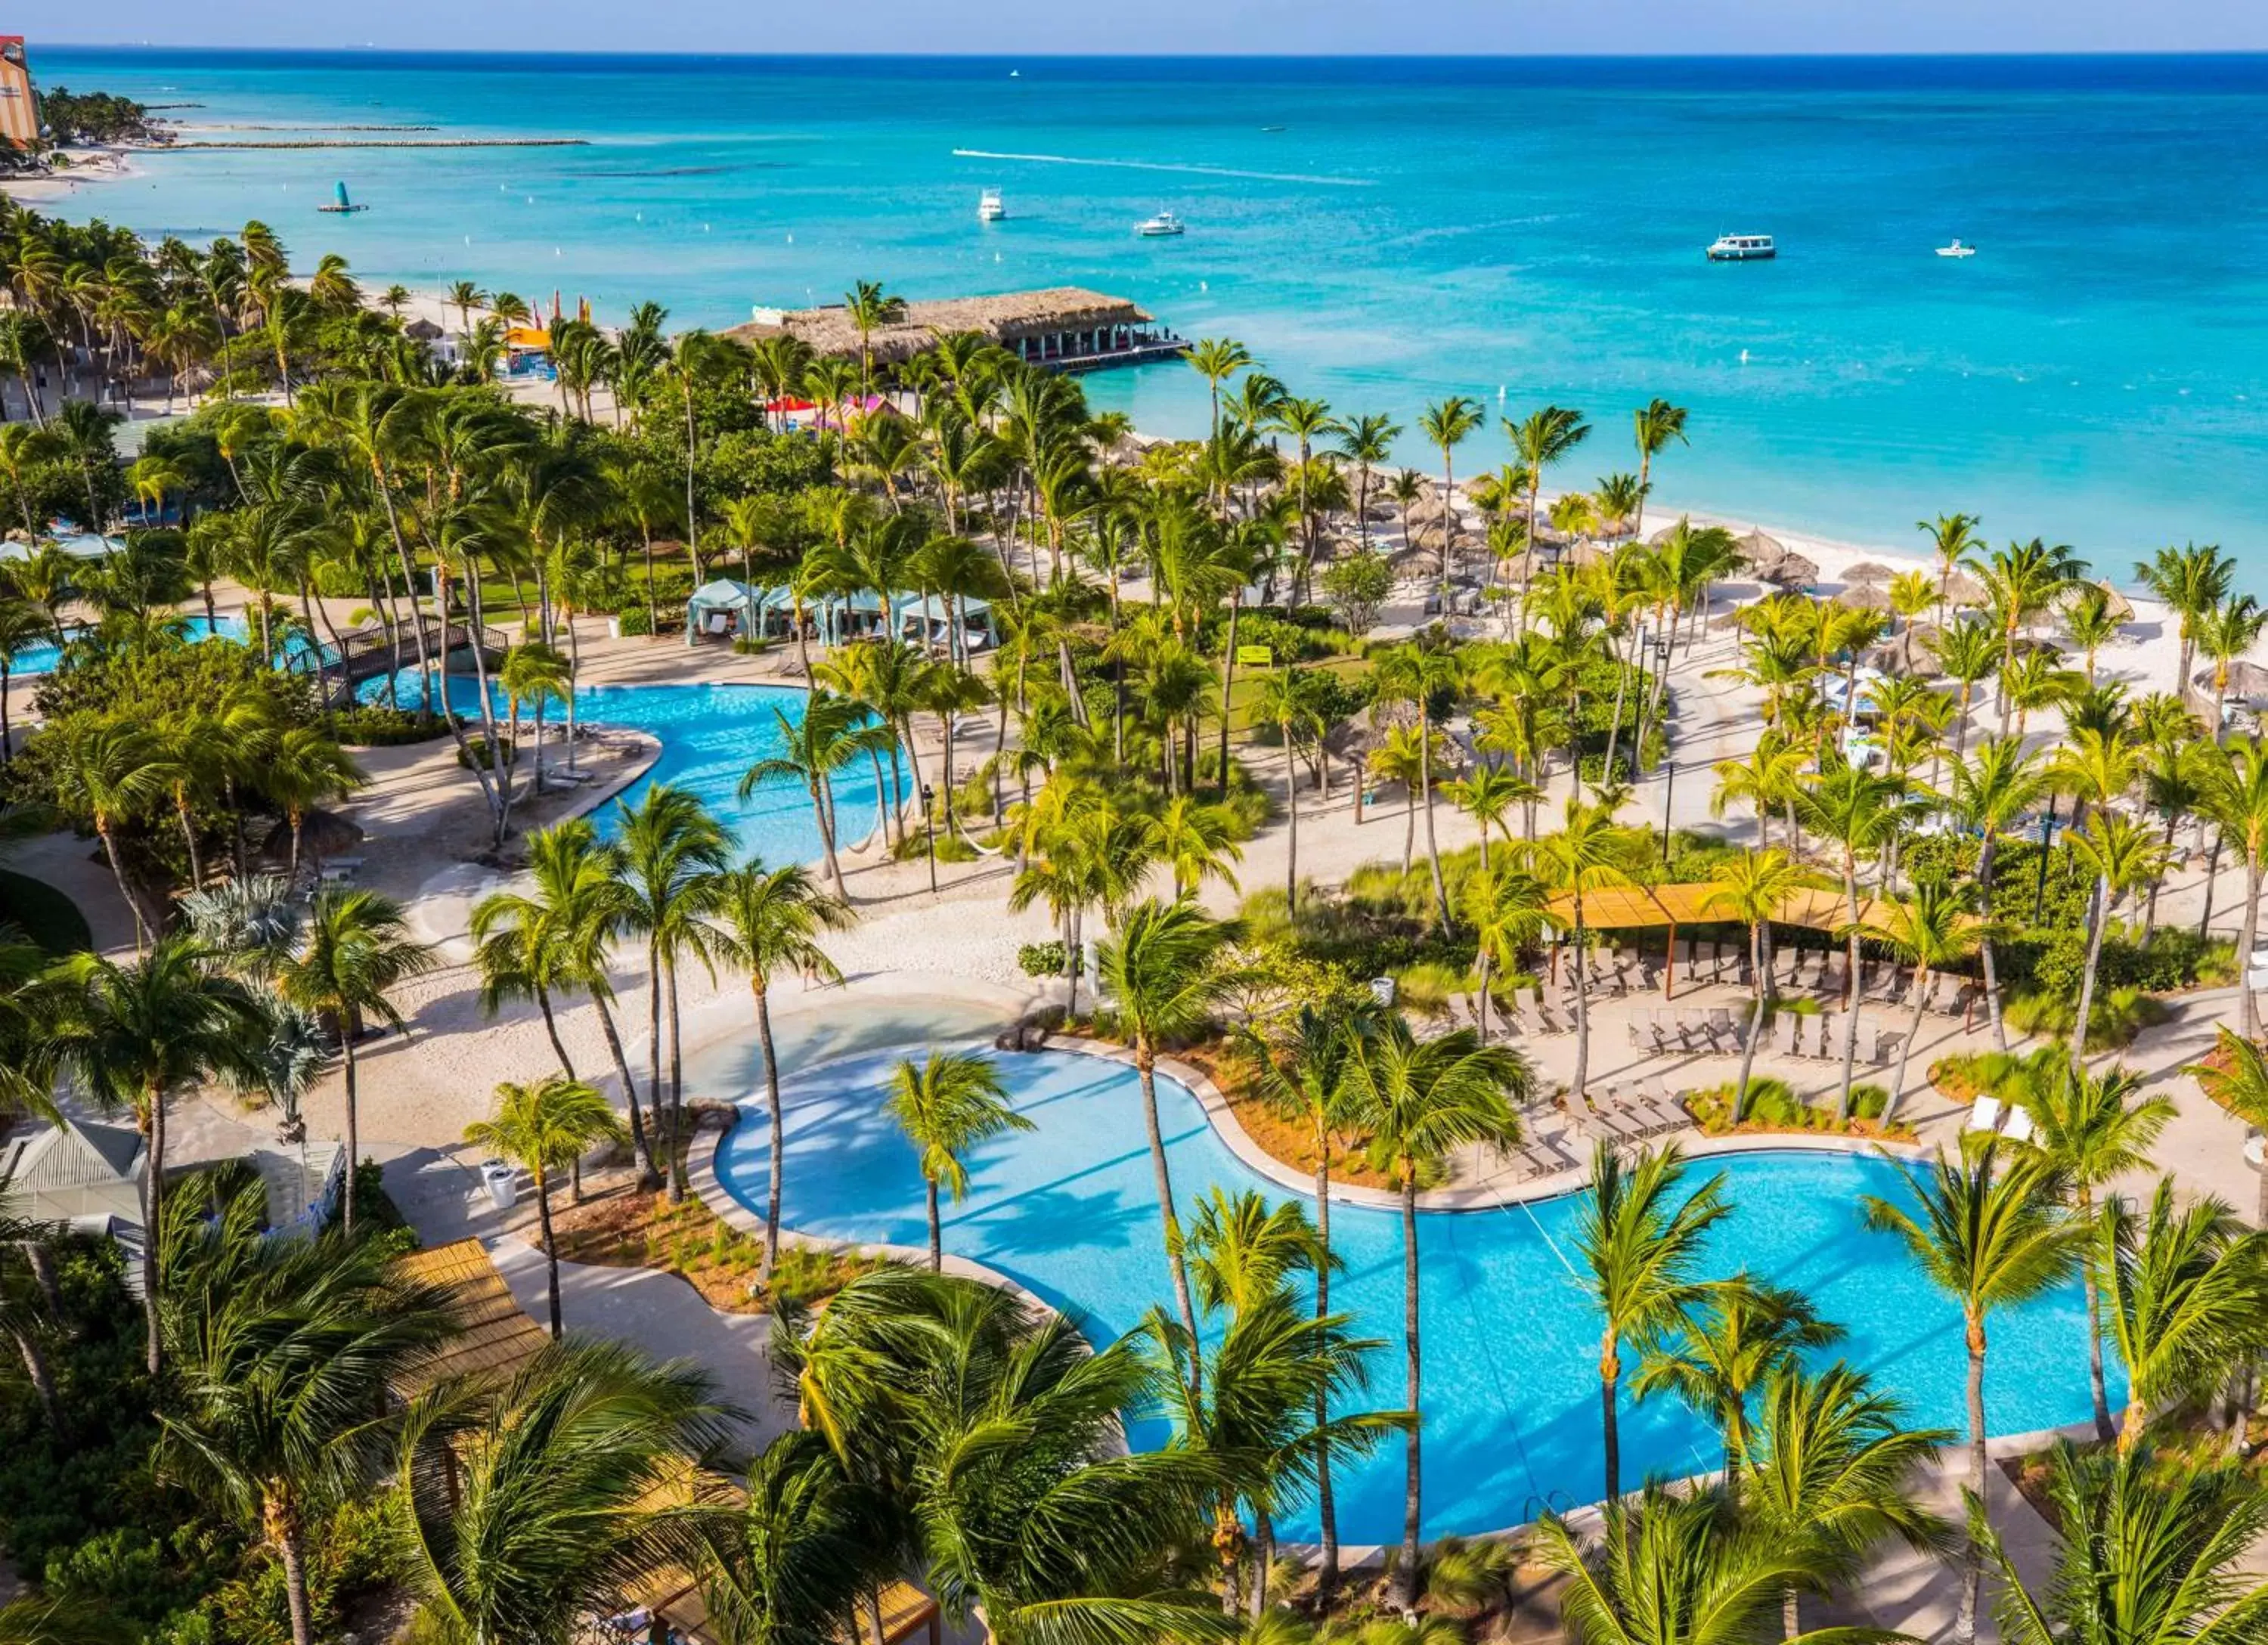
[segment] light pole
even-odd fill
[[[1676,763],[1674,758],[1667,762],[1661,846],[1661,860],[1666,865],[1669,859],[1672,827],[1672,807]]]
[[[929,884],[932,896],[937,895],[938,888],[932,807],[935,789],[925,782],[921,788],[921,797],[928,866]]]
[[[1657,682],[1655,688],[1658,702],[1666,697],[1666,678],[1672,650],[1672,640],[1668,630],[1657,625],[1653,641],[1657,668]],[[1666,715],[1661,722],[1665,729],[1665,746],[1668,740]]]

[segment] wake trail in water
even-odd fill
[[[1300,184],[1356,188],[1375,187],[1374,180],[1255,171],[1197,165],[1032,153],[1009,152],[957,148],[951,151],[957,157],[1034,163],[1044,163],[1192,174]]]

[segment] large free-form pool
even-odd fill
[[[781,753],[785,741],[777,715],[799,725],[806,696],[802,688],[743,684],[666,683],[579,687],[576,694],[578,722],[631,728],[655,737],[660,752],[647,773],[622,793],[621,801],[634,808],[652,786],[666,783],[694,793],[735,832],[743,852],[775,865],[820,859],[823,847],[807,789],[792,777],[767,781],[745,802],[737,797],[738,784],[752,764]],[[857,845],[880,824],[880,800],[889,780],[889,760],[884,755],[882,784],[877,784],[873,761],[862,758],[836,774],[832,782],[839,851]],[[468,675],[451,674],[448,701],[462,715],[478,714],[478,682]],[[399,678],[399,700],[407,707],[417,702],[417,681],[414,669]],[[359,688],[364,700],[382,700],[387,682],[379,678]],[[613,832],[615,808],[608,804],[597,816],[601,831]],[[509,711],[501,691],[490,682],[496,712],[501,720]],[[909,769],[900,771],[900,793],[910,793],[915,786]],[[563,717],[556,704],[547,713],[555,729]],[[563,748],[554,742],[546,761],[563,758]],[[523,744],[533,735],[522,713]]]
[[[1422,1214],[1425,1523],[1429,1536],[1502,1528],[1598,1497],[1602,1477],[1595,1317],[1571,1269],[1577,1201],[1570,1196],[1525,1207]],[[1171,1296],[1134,1071],[1077,1052],[998,1056],[1016,1106],[1038,1129],[988,1142],[971,1156],[969,1197],[945,1212],[946,1248],[1009,1276],[1052,1304],[1081,1313],[1091,1339],[1107,1343]],[[1963,1428],[1965,1352],[1957,1309],[1925,1285],[1896,1241],[1860,1227],[1858,1195],[1909,1196],[1900,1169],[1881,1159],[1809,1151],[1738,1154],[1696,1162],[1695,1180],[1721,1170],[1735,1211],[1713,1238],[1712,1266],[1798,1287],[1850,1334],[1837,1351],[1906,1399],[1912,1423]],[[916,1050],[847,1059],[799,1075],[784,1091],[787,1148],[784,1213],[788,1226],[821,1236],[925,1248],[926,1225],[915,1154],[882,1110],[882,1088],[897,1058]],[[1992,1320],[1987,1378],[1988,1427],[1996,1433],[2029,1432],[2088,1415],[2084,1308],[2076,1285]],[[1388,1347],[1375,1356],[1372,1405],[1388,1409],[1403,1402],[1399,1213],[1334,1203],[1331,1234],[1344,1265],[1331,1299]],[[1213,1132],[1192,1093],[1161,1076],[1157,1086],[1176,1194],[1184,1205],[1212,1185],[1289,1196],[1237,1160]],[[1628,1405],[1623,1428],[1624,1487],[1648,1472],[1683,1477],[1721,1465],[1712,1430],[1666,1398]],[[1395,1439],[1336,1483],[1341,1535],[1354,1544],[1394,1542],[1400,1535],[1403,1462]],[[768,1126],[741,1124],[719,1145],[719,1181],[761,1215],[769,1163]],[[745,1050],[725,1050],[696,1074],[701,1089],[750,1089],[755,1069]],[[1281,1517],[1286,1537],[1312,1539],[1318,1528],[1306,1507]],[[2124,1396],[2113,1365],[2113,1405]]]

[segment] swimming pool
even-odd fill
[[[785,740],[774,710],[799,725],[806,694],[799,686],[690,684],[585,685],[576,691],[578,722],[631,728],[655,737],[660,751],[652,767],[620,797],[633,808],[654,784],[668,784],[691,792],[733,830],[742,852],[774,864],[817,861],[823,848],[807,790],[792,778],[766,782],[744,803],[736,793],[739,782],[751,764],[782,752]],[[877,784],[872,761],[861,759],[836,774],[832,782],[840,851],[857,845],[880,824],[880,800],[888,783],[888,759],[884,756],[882,784]],[[453,672],[449,679],[449,702],[462,715],[478,714],[478,681]],[[399,678],[399,701],[409,706],[419,700],[415,670]],[[364,682],[358,694],[366,701],[382,700],[387,686],[383,678]],[[610,803],[597,815],[601,832],[612,832],[615,811]],[[491,682],[492,703],[500,719],[508,711],[503,694]],[[899,773],[900,793],[909,796],[915,786],[909,768]]]
[[[1503,1528],[1597,1496],[1602,1477],[1594,1318],[1568,1266],[1577,1203],[1569,1196],[1528,1207],[1421,1213],[1425,1415],[1425,1518],[1427,1536]],[[1090,1337],[1103,1343],[1134,1326],[1152,1302],[1170,1302],[1136,1076],[1130,1067],[1072,1052],[998,1056],[1014,1104],[1038,1129],[991,1140],[971,1154],[969,1196],[945,1213],[946,1248],[1009,1276],[1052,1304],[1084,1312]],[[1895,1240],[1861,1229],[1857,1195],[1910,1196],[1899,1169],[1880,1159],[1810,1151],[1733,1154],[1697,1162],[1696,1178],[1721,1169],[1734,1211],[1712,1237],[1712,1266],[1799,1287],[1850,1333],[1837,1351],[1905,1398],[1913,1423],[1963,1428],[1965,1354],[1957,1309],[1923,1284]],[[901,1051],[858,1056],[801,1074],[783,1092],[789,1149],[784,1215],[791,1227],[825,1236],[924,1248],[927,1231],[915,1156],[881,1108],[881,1088]],[[2088,1415],[2083,1302],[2076,1284],[1992,1321],[1987,1424],[1994,1433],[2028,1432]],[[1371,1405],[1389,1409],[1403,1399],[1399,1213],[1334,1203],[1331,1232],[1346,1269],[1333,1282],[1333,1302],[1388,1346],[1373,1357]],[[1237,1160],[1215,1134],[1191,1092],[1160,1076],[1157,1090],[1176,1191],[1184,1204],[1212,1185],[1289,1196]],[[1650,1472],[1682,1477],[1720,1465],[1713,1432],[1674,1402],[1624,1400],[1622,1440],[1626,1485]],[[1392,1543],[1401,1535],[1403,1448],[1395,1441],[1336,1478],[1341,1536],[1351,1543]],[[769,1163],[768,1126],[743,1123],[720,1144],[717,1171],[726,1190],[761,1215]],[[696,1064],[696,1088],[748,1091],[755,1076],[746,1048],[726,1048]],[[1305,1506],[1280,1516],[1287,1538],[1312,1540],[1318,1529]],[[2111,1401],[2124,1398],[2114,1364]]]
[[[10,656],[11,675],[16,676],[52,673],[60,661],[61,646],[48,639],[18,648]],[[182,618],[187,626],[186,638],[193,644],[217,637],[241,642],[247,638],[247,628],[241,617],[228,615],[211,620],[201,615]]]

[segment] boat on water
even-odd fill
[[[1001,191],[996,188],[986,188],[982,191],[976,213],[981,222],[992,222],[1001,220],[1007,216]]]
[[[367,205],[352,203],[350,198],[346,184],[341,181],[335,184],[335,198],[332,203],[319,206],[317,210],[323,213],[342,215],[360,213],[370,209]]]
[[[1137,233],[1143,237],[1167,237],[1180,236],[1185,232],[1185,225],[1176,216],[1169,211],[1162,210],[1138,225]]]
[[[1942,258],[1967,258],[1975,255],[1977,248],[1956,238],[1948,245],[1936,248],[1936,255]]]
[[[1267,125],[1261,128],[1262,133],[1283,133],[1286,129],[1284,125]]]
[[[1706,248],[1706,258],[1712,262],[1737,262],[1771,260],[1776,258],[1776,247],[1773,237],[1768,234],[1738,233],[1722,234]]]

